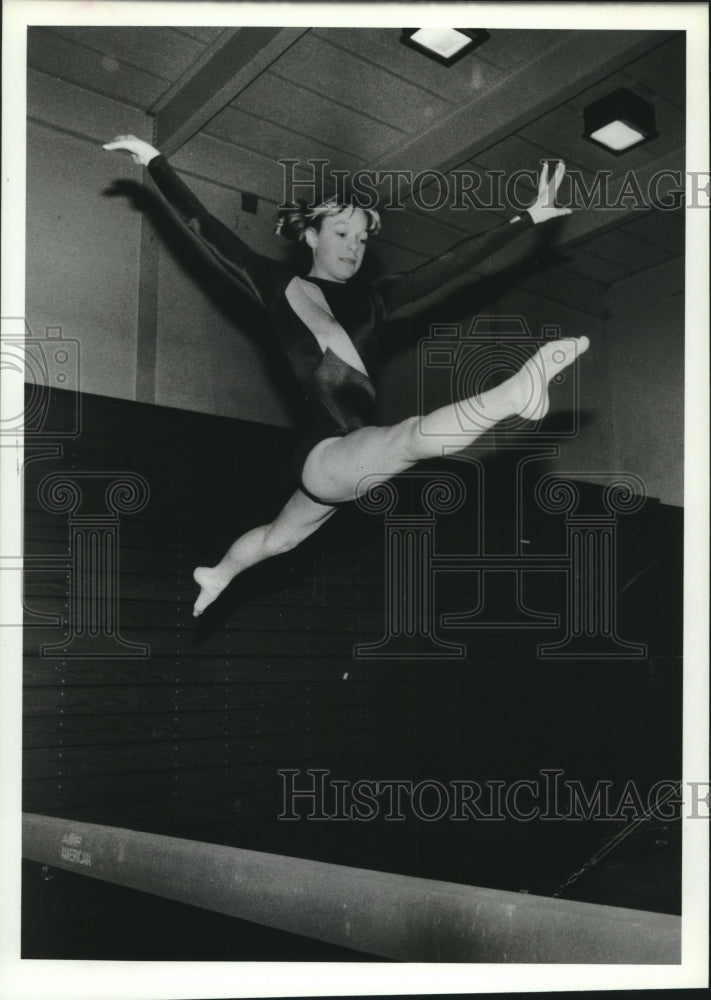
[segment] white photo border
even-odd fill
[[[692,988],[708,984],[708,823],[688,820],[684,822],[682,962],[680,966],[514,965],[403,965],[311,963],[179,963],[43,961],[20,959],[19,911],[20,905],[21,629],[5,629],[0,640],[3,665],[0,675],[0,793],[0,842],[4,863],[0,933],[0,994],[9,1000],[50,997],[54,1000],[110,1000],[180,998],[562,991],[566,990]],[[60,0],[5,0],[3,7],[3,119],[2,316],[24,316],[26,29],[28,25],[217,25],[400,26],[413,21],[423,25],[475,21],[492,28],[510,25],[513,6],[517,28],[681,30],[687,31],[687,171],[708,172],[708,7],[698,3],[510,3],[409,4],[174,2],[170,0],[83,3]],[[708,395],[708,211],[687,209],[686,264],[685,541],[684,789],[690,781],[708,781],[708,478],[709,458]],[[23,443],[1,449],[3,481],[0,545],[22,536],[20,477]],[[15,613],[22,607],[18,573],[0,580],[0,600]],[[12,412],[22,412],[22,384],[3,374],[2,405]]]

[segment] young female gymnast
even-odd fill
[[[330,199],[316,206],[282,211],[276,233],[306,243],[313,253],[308,275],[296,275],[293,268],[252,251],[233,231],[209,214],[153,145],[127,134],[103,145],[105,150],[126,150],[147,169],[178,217],[214,256],[240,293],[246,292],[266,309],[272,329],[303,391],[313,419],[297,455],[301,484],[272,523],[254,528],[236,540],[216,567],[197,567],[193,577],[201,589],[192,614],[200,616],[237,574],[267,558],[290,550],[327,522],[339,504],[351,501],[363,493],[365,476],[389,479],[425,459],[441,456],[445,445],[461,451],[502,419],[517,416],[538,421],[549,410],[548,382],[590,346],[587,337],[547,342],[515,375],[479,395],[387,427],[375,426],[375,391],[371,378],[377,367],[377,333],[384,320],[404,306],[428,297],[462,273],[496,254],[530,226],[571,212],[555,205],[555,196],[565,172],[561,162],[550,180],[547,163],[542,169],[537,197],[527,212],[478,236],[465,239],[443,255],[410,271],[367,282],[358,275],[369,235],[375,235],[381,226],[377,211]]]

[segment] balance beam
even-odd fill
[[[296,934],[394,960],[416,962],[678,964],[681,960],[681,919],[676,916],[475,887],[349,867],[34,814],[23,814],[23,855],[26,859]]]

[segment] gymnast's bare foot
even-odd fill
[[[511,380],[514,399],[514,413],[527,420],[540,420],[547,414],[550,405],[548,386],[551,380],[589,348],[589,339],[584,336],[579,338],[571,338],[552,341],[543,345],[537,353],[529,359],[518,374]]]
[[[231,580],[217,567],[197,567],[193,574],[193,578],[200,588],[200,592],[193,608],[193,617],[198,617],[220,594]]]

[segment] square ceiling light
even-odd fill
[[[483,29],[461,29],[439,28],[426,28],[403,29],[400,41],[404,44],[428,56],[448,67],[489,38],[489,33]]]
[[[584,138],[618,156],[658,136],[655,124],[655,110],[652,104],[625,88],[619,88],[605,97],[584,108]]]

